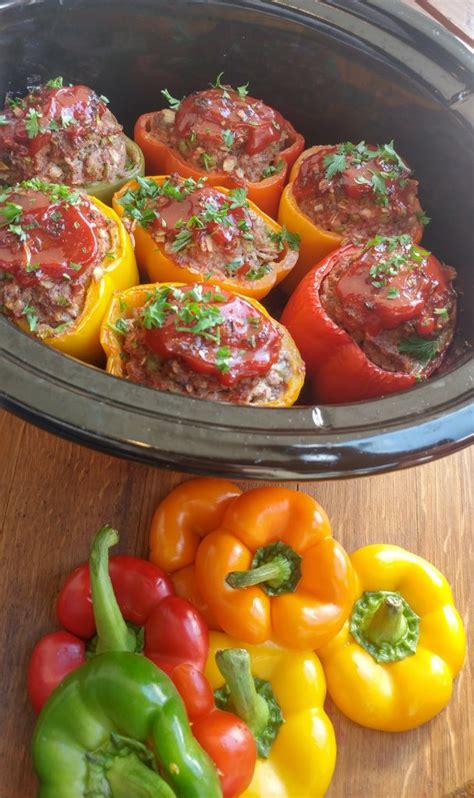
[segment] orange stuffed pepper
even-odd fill
[[[114,196],[113,207],[134,234],[138,263],[148,282],[206,282],[260,300],[288,274],[298,259],[298,237],[290,234],[248,200],[245,189],[208,188],[203,180],[183,179],[178,175],[143,178],[129,183]]]
[[[107,356],[107,372],[155,389],[197,398],[263,407],[289,407],[296,401],[304,381],[304,367],[301,357],[288,332],[255,300],[225,291],[219,287],[201,283],[190,285],[173,283],[142,285],[115,295],[102,324],[101,342]]]
[[[390,236],[408,234],[416,244],[422,239],[423,225],[429,221],[422,210],[417,197],[417,181],[411,179],[411,170],[394,149],[393,142],[377,147],[360,142],[356,145],[346,142],[338,145],[314,146],[302,153],[293,166],[289,183],[282,195],[278,216],[279,223],[300,236],[300,253],[298,263],[282,287],[287,293],[291,293],[309,269],[331,252],[345,243],[366,241],[376,235]]]
[[[207,177],[209,186],[245,187],[251,200],[268,215],[276,217],[280,197],[290,168],[304,147],[304,139],[277,111],[248,95],[246,85],[235,89],[220,82],[221,75],[210,89],[192,93],[180,101],[172,97],[166,89],[162,92],[171,107],[140,116],[135,126],[134,136],[145,155],[147,173],[152,174],[170,174],[176,172],[184,177],[197,179]]]

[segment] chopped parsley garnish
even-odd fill
[[[7,125],[11,122],[10,118],[9,120],[5,115],[0,115],[0,126]]]
[[[398,180],[402,188],[406,183],[405,174],[409,169],[395,150],[393,141],[373,148],[368,147],[363,140],[356,145],[351,142],[345,142],[338,145],[335,152],[326,154],[323,159],[323,164],[325,168],[325,178],[330,181],[335,175],[344,173],[350,162],[356,165],[360,165],[377,159],[386,164],[390,164],[392,168],[388,170],[382,169],[370,169],[371,176],[370,180],[362,175],[354,179],[357,183],[371,186],[378,201],[382,204],[388,204],[387,180]]]
[[[275,165],[270,165],[263,170],[262,175],[265,178],[281,173],[284,167],[285,162],[283,159],[279,159]]]
[[[64,332],[72,323],[70,320],[69,322],[65,322],[60,324],[54,328],[54,333],[56,334],[60,334]]]
[[[235,139],[234,135],[231,130],[224,130],[222,133],[223,144],[230,149],[234,143]]]
[[[230,365],[231,351],[229,346],[222,346],[217,350],[216,355],[216,365],[219,371],[223,374],[228,373],[230,369]]]
[[[417,219],[422,225],[426,226],[430,223],[431,219],[424,211],[420,211],[416,213],[416,217]]]
[[[236,273],[244,264],[244,258],[238,258],[223,265],[225,271],[232,275]]]
[[[442,307],[444,308],[435,308],[434,310],[434,314],[438,316],[441,320],[445,321],[448,320],[449,316],[448,308],[446,307]]]
[[[82,267],[82,264],[79,264],[75,262],[69,262],[69,268],[75,271],[79,271]]]
[[[299,234],[293,233],[287,230],[286,226],[284,224],[279,232],[274,232],[270,233],[271,240],[277,243],[279,251],[283,250],[285,243],[287,244],[290,249],[295,251],[299,249],[300,239]]]
[[[29,273],[37,271],[40,267],[40,263],[36,262],[30,262],[26,264],[26,272]]]
[[[247,192],[245,188],[234,188],[229,191],[229,197],[231,201],[230,205],[230,209],[233,209],[241,207],[248,207]]]
[[[167,89],[163,89],[160,93],[164,96],[168,103],[171,109],[176,111],[180,108],[181,101],[176,98],[173,97]]]
[[[172,307],[168,300],[170,289],[166,288],[162,289],[156,289],[155,293],[152,296],[152,300],[147,303],[144,308],[142,317],[143,325],[146,329],[151,329],[155,327],[162,327],[166,319],[167,313]]]
[[[25,128],[29,139],[35,138],[41,131],[39,120],[42,115],[38,110],[34,108],[30,108],[27,113],[25,117]]]
[[[196,335],[198,334],[205,338],[219,343],[220,337],[220,331],[209,332],[223,323],[224,319],[220,312],[219,308],[213,305],[203,305],[198,302],[190,300],[186,297],[184,303],[177,311],[177,316],[180,323],[175,323],[175,329],[179,332],[188,332]]]
[[[394,299],[398,297],[399,297],[400,293],[398,289],[394,287],[392,287],[388,290],[386,295],[388,299]]]
[[[110,100],[105,95],[101,94],[99,97],[99,98],[105,105],[109,105],[110,104]]]
[[[63,79],[62,75],[57,77],[49,80],[45,84],[47,88],[62,88],[63,86]]]
[[[19,237],[20,241],[25,242],[27,239],[27,234],[21,225],[15,224],[10,224],[7,228],[8,231]]]
[[[414,334],[399,342],[398,349],[400,353],[405,353],[411,355],[414,359],[422,364],[426,364],[435,357],[438,352],[438,339],[427,339]]]
[[[22,98],[18,97],[7,97],[6,99],[6,103],[8,104],[10,108],[25,108],[25,102]]]
[[[122,318],[118,318],[114,325],[112,323],[111,327],[114,331],[121,335],[125,335],[128,331],[128,326],[126,320]]]
[[[106,258],[112,261],[115,259],[116,255],[116,253],[115,252],[111,250],[105,254],[105,258]]]
[[[223,95],[225,98],[229,98],[229,94],[226,86],[222,85],[221,80],[222,77],[224,73],[222,70],[217,77],[215,82],[210,84],[211,88],[222,89],[223,91]]]
[[[205,152],[200,154],[200,161],[206,171],[210,171],[216,163],[216,160],[214,156],[212,156]]]
[[[58,211],[53,211],[50,215],[53,220],[53,221],[58,222],[62,220],[62,214]]]
[[[38,321],[38,316],[35,309],[31,305],[26,305],[23,310],[23,314],[26,318],[30,332],[34,332],[37,327]]]
[[[369,270],[372,285],[377,288],[381,288],[393,277],[399,273],[402,268],[409,267],[413,261],[420,263],[429,253],[425,250],[413,244],[411,237],[407,234],[402,234],[397,236],[385,236],[376,235],[367,242],[364,248],[365,253],[371,248],[373,248],[384,251],[386,256],[383,260],[373,265]],[[388,298],[395,298],[395,296],[387,294]]]
[[[53,201],[63,201],[67,204],[74,205],[81,201],[81,195],[80,191],[61,184],[49,183],[44,181],[37,177],[23,181],[19,184],[21,188],[34,190],[49,195]]]
[[[261,279],[270,272],[272,268],[271,264],[267,263],[263,263],[256,267],[250,268],[245,274],[245,280],[257,280]]]
[[[3,224],[17,224],[20,222],[23,211],[22,206],[12,202],[6,202],[0,209],[0,214],[5,218]]]
[[[248,90],[249,82],[247,82],[247,83],[241,86],[237,87],[236,91],[240,99],[245,99],[245,98],[248,94]]]
[[[192,232],[188,229],[181,229],[173,241],[171,245],[171,252],[177,253],[191,244],[192,240]]]
[[[74,117],[71,111],[67,109],[61,109],[61,125],[63,129],[67,129],[69,126],[77,124],[77,121]]]

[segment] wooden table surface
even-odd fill
[[[27,661],[35,640],[55,627],[54,602],[59,586],[70,570],[87,556],[92,532],[106,521],[118,527],[121,533],[120,551],[146,556],[149,524],[155,505],[172,487],[188,477],[118,460],[55,438],[0,411],[0,641],[0,674],[2,689],[0,704],[0,798],[34,798],[36,782],[31,767],[29,746],[35,718],[27,702],[25,684]],[[473,448],[434,463],[398,473],[341,482],[303,483],[299,487],[317,498],[328,511],[336,537],[350,550],[372,542],[389,542],[404,546],[432,561],[450,580],[457,605],[471,635],[474,604],[472,569],[473,512],[472,481],[474,458]],[[420,729],[396,735],[373,732],[350,723],[327,701],[327,708],[335,726],[338,743],[338,760],[327,798],[473,798],[474,794],[474,768],[471,743],[474,739],[473,662],[468,659],[455,685],[453,697],[447,710]],[[452,30],[472,41],[473,5],[470,0],[405,0],[443,19]]]
[[[0,558],[2,573],[0,585],[0,670],[3,694],[0,703],[0,798],[32,798],[36,792],[28,748],[35,720],[26,700],[25,679],[28,658],[34,643],[42,634],[55,628],[54,601],[60,584],[72,568],[87,557],[92,533],[105,521],[118,527],[121,533],[120,551],[146,556],[149,524],[155,504],[175,485],[187,477],[177,473],[160,471],[99,454],[49,435],[5,413],[0,413]],[[473,512],[471,475],[474,461],[474,448],[430,464],[397,473],[346,481],[300,484],[300,488],[315,496],[329,512],[335,535],[350,550],[372,542],[389,542],[406,547],[434,562],[445,574],[453,586],[456,601],[467,627],[473,615],[472,564]],[[474,731],[472,661],[467,662],[456,683],[452,701],[445,712],[420,729],[396,735],[373,732],[350,723],[328,702],[338,741],[338,760],[329,798],[440,798],[471,782],[458,796],[474,796],[474,769],[472,751]]]

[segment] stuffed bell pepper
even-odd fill
[[[3,312],[20,326],[46,343],[68,354],[90,363],[99,364],[104,360],[99,338],[101,321],[114,292],[136,285],[139,280],[132,244],[122,223],[113,210],[79,190],[35,178],[0,191],[0,306]]]
[[[171,107],[142,115],[136,123],[134,137],[144,152],[148,174],[170,174],[176,172],[185,177],[197,179],[207,177],[210,186],[240,187],[247,188],[249,199],[270,216],[276,217],[279,201],[289,169],[303,149],[305,139],[276,111],[248,94],[246,85],[235,89],[221,82],[222,73],[209,89],[192,93],[180,101],[172,97],[167,90],[162,91]]]
[[[326,646],[318,651],[323,663],[330,695],[337,707],[348,717],[360,725],[379,730],[395,732],[414,728],[430,720],[448,704],[452,693],[453,681],[463,664],[466,646],[463,624],[454,605],[451,590],[444,576],[432,565],[420,557],[396,546],[374,544],[360,549],[350,556],[357,578],[357,595],[350,618],[336,637]]]
[[[63,77],[57,77],[40,86],[31,88],[25,97],[9,96],[0,118],[0,184],[12,185],[35,176],[45,181],[77,187],[109,204],[114,193],[131,178],[144,173],[144,160],[139,146],[124,135],[122,127],[107,106],[107,97],[97,95],[92,89],[82,85],[63,85]]]
[[[268,407],[288,407],[296,401],[304,380],[304,369],[299,353],[285,328],[269,316],[265,309],[255,300],[234,294],[215,286],[201,283],[190,285],[172,283],[144,285],[116,294],[103,321],[100,339],[107,356],[107,372],[159,390],[199,398]]]
[[[139,178],[123,187],[113,200],[113,206],[135,238],[138,265],[149,282],[207,282],[260,300],[288,274],[298,259],[298,237],[290,234],[248,200],[245,189],[210,188],[206,186],[205,179],[198,180],[173,175],[169,177]]]
[[[379,146],[346,142],[338,145],[312,147],[301,154],[292,170],[289,183],[282,195],[278,216],[279,222],[301,237],[300,256],[296,267],[284,284],[284,290],[290,294],[307,271],[325,256],[345,243],[366,241],[376,235],[389,236],[407,234],[418,244],[421,239],[424,225],[429,221],[422,211],[417,196],[418,183],[411,178],[411,169],[393,148],[393,142]]]
[[[280,319],[290,331],[304,359],[316,402],[332,404],[370,399],[406,389],[426,379],[437,370],[443,361],[454,334],[456,321],[456,294],[453,287],[455,270],[441,263],[435,256],[415,244],[408,234],[388,237],[375,236],[365,244],[349,244],[332,253],[307,274],[291,297]]]
[[[311,651],[289,651],[270,644],[250,646],[221,633],[212,632],[206,673],[215,692],[217,706],[236,714],[243,719],[255,736],[258,756],[252,781],[240,798],[322,798],[328,789],[334,769],[336,756],[336,742],[333,727],[323,708],[326,691],[325,677],[318,657]]]

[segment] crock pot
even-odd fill
[[[322,0],[132,0],[9,0],[0,3],[0,92],[23,90],[28,82],[61,74],[66,81],[86,83],[109,97],[113,111],[129,133],[139,114],[162,107],[161,89],[167,87],[175,97],[205,86],[223,70],[226,81],[239,85],[249,80],[252,93],[274,106],[304,134],[308,144],[366,140],[380,142],[394,140],[419,177],[421,203],[432,219],[423,243],[457,270],[460,307],[457,338],[444,371],[411,391],[368,402],[335,406],[303,406],[282,410],[238,407],[163,393],[114,378],[49,349],[0,316],[1,398],[5,408],[48,430],[116,455],[164,467],[258,479],[319,479],[371,474],[425,462],[463,447],[473,438],[472,300],[473,292],[473,107],[469,50],[428,18],[393,0],[326,2]]]

